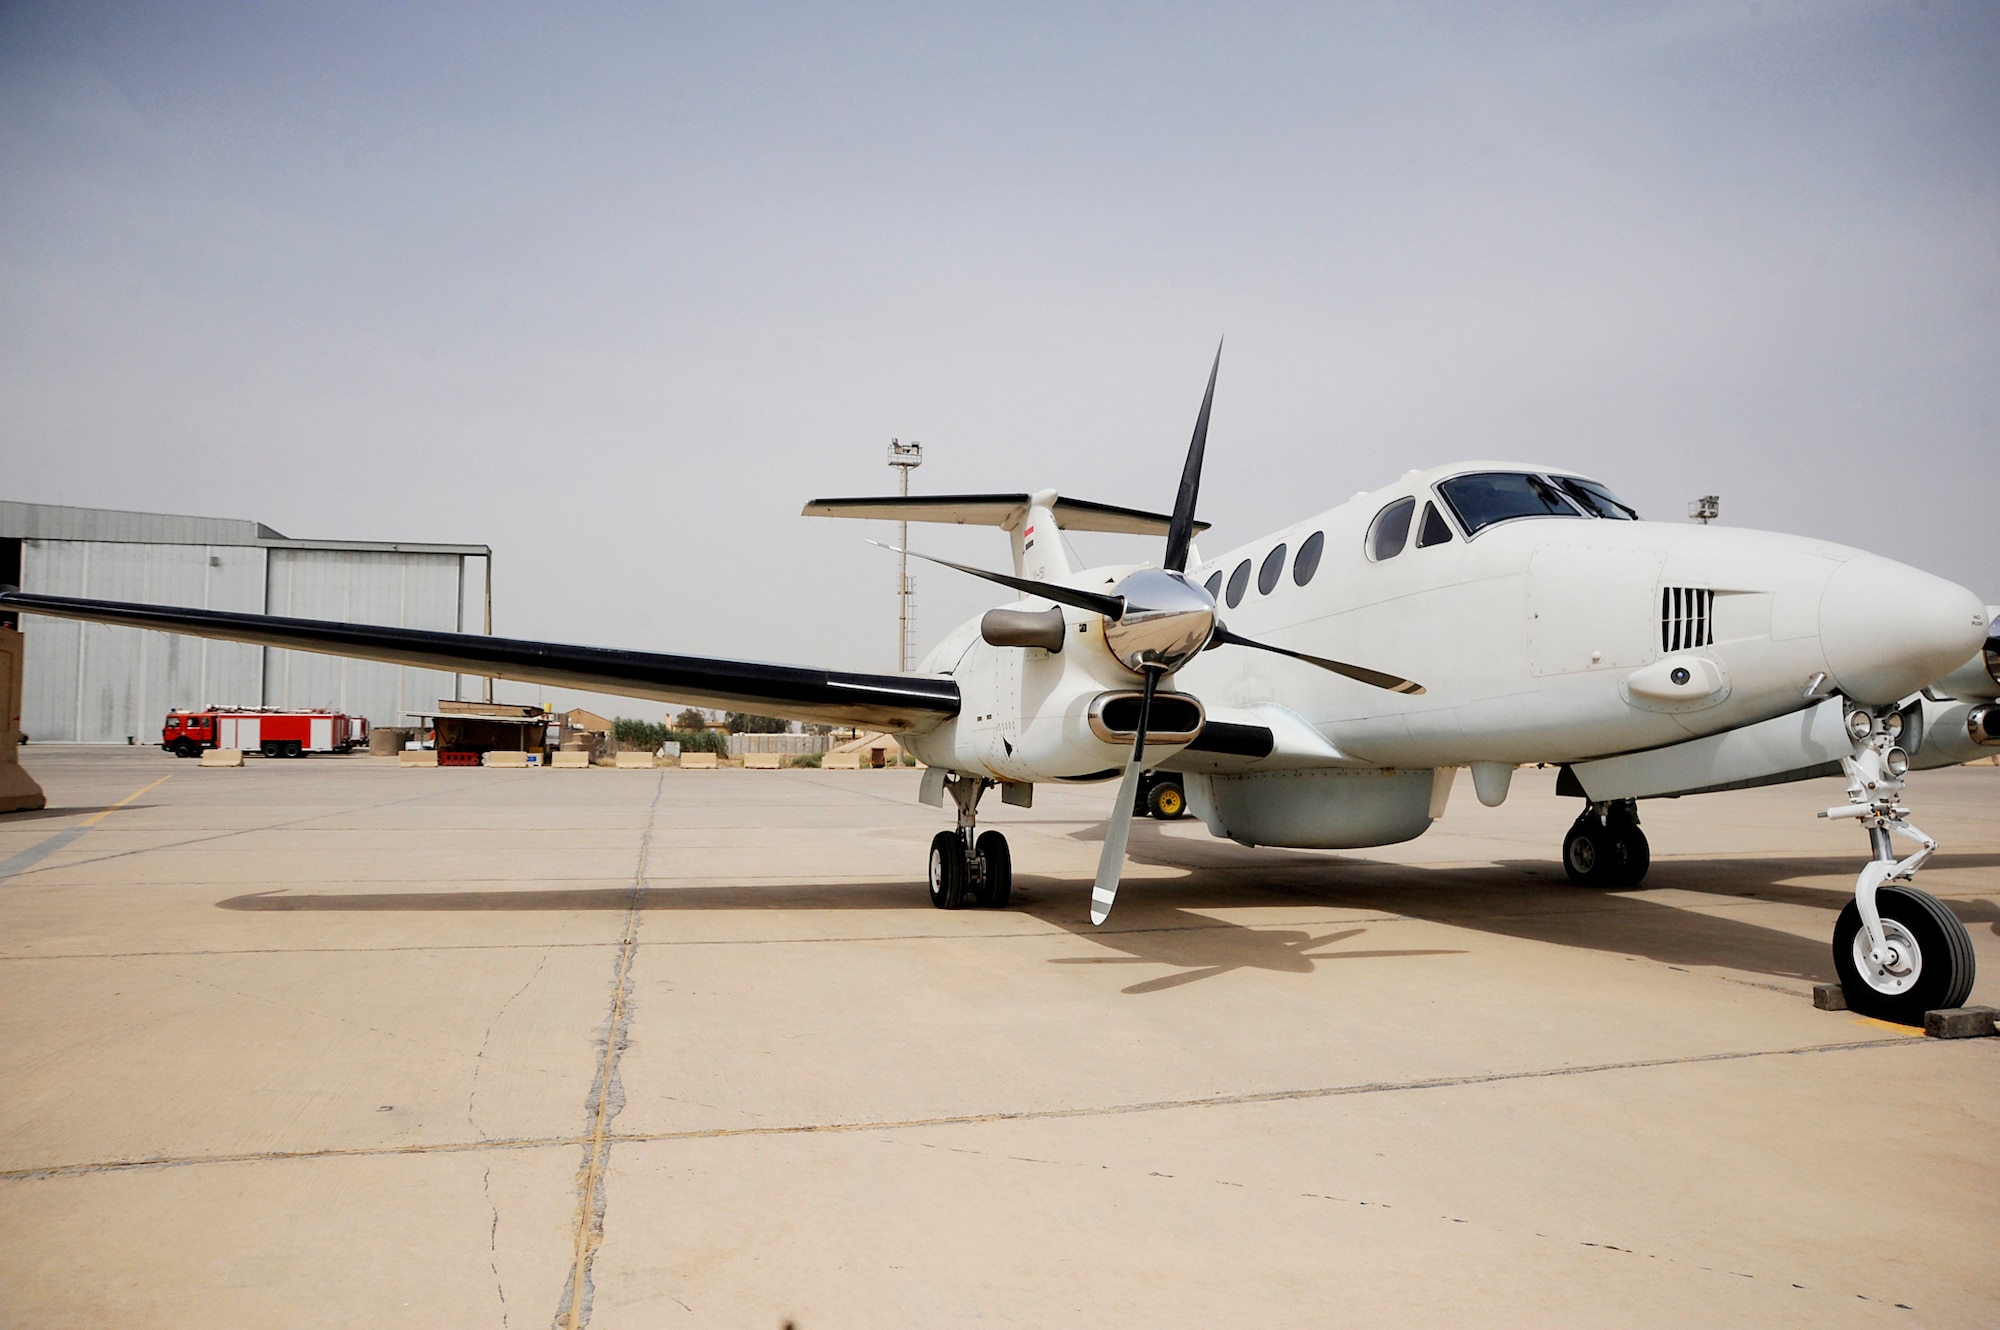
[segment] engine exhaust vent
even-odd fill
[[[1712,614],[1715,594],[1714,590],[1682,587],[1667,587],[1662,589],[1661,621],[1661,648],[1663,652],[1674,652],[1713,644],[1714,635]]]

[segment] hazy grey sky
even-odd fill
[[[2000,598],[1993,520],[2000,399],[2000,4],[1974,3],[1165,6],[590,7],[1,5],[0,23],[0,497],[255,518],[292,535],[490,542],[498,551],[500,632],[861,668],[894,665],[893,559],[861,542],[870,527],[798,518],[807,497],[886,490],[889,436],[925,442],[919,490],[1034,489],[1165,507],[1217,336],[1228,333],[1202,506],[1231,545],[1421,466],[1468,456],[1522,457],[1590,470],[1653,516],[1679,519],[1690,497],[1719,491],[1726,522],[1827,536],[1902,558]],[[939,569],[919,576],[923,645],[993,598]],[[1000,564],[996,533],[929,530],[919,546]],[[1079,539],[1085,555],[1150,557],[1147,542]]]

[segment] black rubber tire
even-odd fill
[[[1146,795],[1146,813],[1158,820],[1176,820],[1184,815],[1186,807],[1185,793],[1178,781],[1162,781],[1153,785]]]
[[[1628,824],[1620,825],[1614,823],[1613,829],[1619,836],[1625,861],[1623,879],[1620,885],[1626,888],[1635,887],[1643,881],[1650,868],[1650,847],[1646,836],[1638,826]]]
[[[1565,835],[1562,852],[1564,869],[1571,882],[1579,886],[1610,890],[1626,886],[1629,846],[1617,829],[1608,828],[1590,817],[1575,822]]]
[[[968,875],[963,843],[956,831],[941,831],[933,838],[928,859],[928,876],[931,902],[936,909],[955,910],[963,906]]]
[[[277,758],[281,752],[281,745],[276,741],[266,741],[260,744],[260,754],[267,758]]]
[[[1968,930],[1951,910],[1930,894],[1904,884],[1885,884],[1876,891],[1876,906],[1883,920],[1898,923],[1915,942],[1920,954],[1920,967],[1913,983],[1903,993],[1883,993],[1862,977],[1854,952],[1855,940],[1863,931],[1858,905],[1850,898],[1838,916],[1833,936],[1834,963],[1849,1009],[1863,1015],[1908,1026],[1923,1026],[1926,1011],[1964,1006],[1976,980],[1976,959]]]
[[[303,756],[301,741],[285,741],[283,751],[286,758],[297,758]]]
[[[198,757],[199,747],[189,740],[182,739],[175,742],[173,749],[174,754],[177,758],[190,759]]]
[[[986,908],[1001,909],[1007,906],[1011,898],[1011,852],[1007,841],[1000,832],[990,830],[979,835],[976,842],[976,850],[984,871],[984,879],[979,891],[979,903]]]

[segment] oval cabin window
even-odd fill
[[[1324,544],[1324,533],[1316,532],[1304,541],[1299,548],[1293,565],[1293,579],[1296,585],[1303,587],[1313,578],[1320,561]]]
[[[1273,548],[1263,561],[1258,573],[1258,587],[1260,594],[1269,595],[1276,587],[1283,573],[1288,549],[1284,543]]]
[[[1230,575],[1227,587],[1227,604],[1229,608],[1236,608],[1240,603],[1248,586],[1252,565],[1250,560],[1244,559]]]

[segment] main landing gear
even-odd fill
[[[1846,805],[1827,810],[1820,817],[1857,820],[1868,830],[1874,857],[1859,871],[1853,899],[1845,904],[1836,922],[1833,941],[1834,963],[1850,1010],[1905,1025],[1922,1025],[1926,1011],[1962,1006],[1972,990],[1977,970],[1970,936],[1963,923],[1935,897],[1913,887],[1914,874],[1935,851],[1937,842],[1907,821],[1908,809],[1898,804],[1908,757],[1894,742],[1901,732],[1901,716],[1892,710],[1880,715],[1858,707],[1847,714],[1851,753],[1840,761],[1849,779]],[[1898,835],[1919,847],[1905,859],[1896,858],[1892,841]]]
[[[1649,843],[1639,825],[1636,799],[1590,803],[1564,836],[1563,864],[1570,881],[1580,886],[1614,890],[1634,887],[1646,876],[1650,863]]]
[[[947,777],[945,786],[957,807],[957,829],[939,832],[931,843],[928,862],[930,899],[937,909],[956,910],[969,904],[997,909],[1006,907],[1011,897],[1011,854],[1005,837],[998,831],[976,832],[976,807],[985,790],[996,782],[953,774]]]

